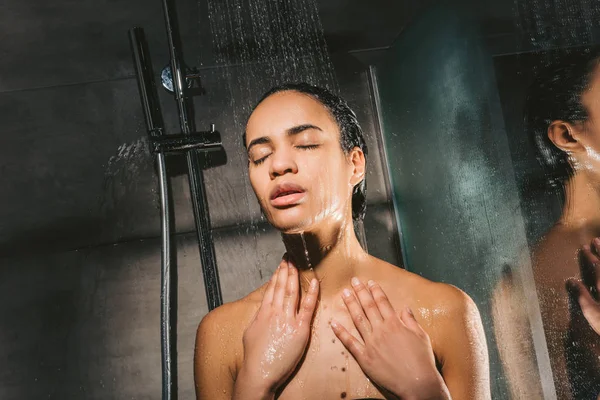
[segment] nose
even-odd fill
[[[287,173],[291,173],[294,174],[298,172],[297,164],[296,163],[291,152],[283,149],[279,149],[279,150],[272,154],[271,159],[270,172],[269,170],[271,179],[275,179],[276,177],[281,176]]]

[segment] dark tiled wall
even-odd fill
[[[145,27],[156,73],[168,62],[160,1],[97,2],[60,0],[50,3],[9,0],[0,4],[0,22],[6,34],[0,45],[0,109],[2,132],[0,151],[0,314],[0,354],[6,363],[0,374],[0,399],[54,398],[59,399],[160,398],[160,354],[159,319],[160,258],[157,184],[153,160],[147,149],[146,136],[126,31],[134,25]],[[201,58],[210,52],[211,41],[195,0],[177,0],[186,58],[202,66],[202,83],[206,94],[194,99],[199,130],[215,122],[223,137],[227,161],[205,172],[218,263],[225,302],[237,299],[267,280],[284,252],[278,234],[261,221],[259,209],[247,180],[246,165],[240,142],[241,127],[233,122],[240,118],[230,80],[241,72],[237,67],[205,68],[212,63]],[[193,398],[192,359],[195,327],[207,310],[187,180],[180,158],[170,158],[168,164],[175,208],[179,281],[178,324],[179,397]],[[365,226],[372,253],[394,263],[398,262],[378,147],[375,121],[364,65],[345,55],[335,61],[341,92],[356,110],[366,132],[370,151],[368,180],[370,209]],[[177,114],[170,95],[159,89],[168,133],[177,132]]]

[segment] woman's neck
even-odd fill
[[[321,298],[336,294],[342,289],[349,286],[351,278],[358,274],[361,264],[369,256],[362,248],[356,237],[352,222],[347,223],[336,226],[329,225],[328,229],[322,229],[291,234],[283,234],[283,240],[289,257],[299,271],[301,287],[306,291],[310,282],[314,278],[319,279]]]
[[[565,185],[565,203],[563,207],[563,211],[559,222],[567,227],[579,230],[588,230],[597,232],[600,227],[600,188],[588,174],[581,172],[577,172]]]

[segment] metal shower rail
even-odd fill
[[[170,64],[173,80],[173,90],[178,110],[181,133],[166,135],[151,62],[143,28],[133,27],[129,33],[138,85],[152,152],[156,155],[156,161],[158,169],[161,206],[161,344],[162,360],[162,400],[170,400],[177,397],[177,365],[173,361],[175,351],[176,327],[171,326],[176,316],[176,309],[172,315],[171,305],[176,301],[177,288],[170,289],[175,272],[171,269],[172,251],[171,241],[170,196],[165,157],[167,153],[186,152],[190,187],[205,288],[209,311],[222,304],[222,296],[209,217],[203,173],[200,167],[198,153],[222,149],[220,136],[212,124],[209,131],[195,132],[192,103],[186,92],[186,75],[182,68],[181,43],[173,0],[162,0],[169,47]]]

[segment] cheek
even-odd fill
[[[313,187],[317,192],[321,201],[326,208],[334,205],[333,203],[339,204],[343,203],[348,196],[352,189],[348,184],[349,180],[346,169],[337,165],[333,166],[327,163],[317,166],[312,183]]]
[[[259,200],[261,200],[267,196],[265,192],[268,181],[263,178],[261,173],[255,169],[250,169],[249,174],[249,178],[251,186],[256,195]]]
[[[584,143],[583,143],[587,153],[589,163],[594,165],[594,169],[598,169],[600,165],[600,124],[593,122],[587,126],[586,139]]]
[[[593,133],[592,131],[592,137],[591,146],[597,153],[600,152],[600,126],[596,126],[595,125]]]

